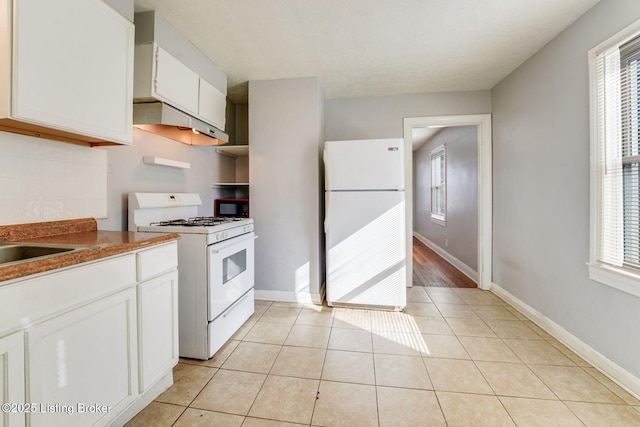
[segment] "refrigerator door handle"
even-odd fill
[[[330,202],[330,199],[331,191],[325,191],[325,210],[324,227],[324,231],[326,235],[328,229],[329,223]]]
[[[324,230],[325,234],[327,233],[329,222],[330,195],[331,191],[330,181],[329,166],[327,159],[327,152],[326,147],[323,151],[323,159],[325,170],[325,211],[324,226]]]
[[[325,171],[324,170],[325,176],[325,190],[331,190],[330,182],[329,165],[327,159],[327,151],[325,148],[323,151],[323,160]]]

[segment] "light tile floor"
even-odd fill
[[[640,401],[615,384],[492,293],[474,289],[428,288],[414,287],[408,290],[408,305],[405,313],[322,307],[310,305],[256,301],[256,312],[225,346],[209,361],[181,359],[174,371],[175,384],[129,422],[128,426],[359,426],[599,426],[640,426]]]

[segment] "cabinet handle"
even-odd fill
[[[222,250],[218,250],[212,249],[211,252],[215,254],[219,254],[221,251]],[[260,236],[255,235],[252,239],[255,240]]]

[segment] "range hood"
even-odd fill
[[[133,126],[139,129],[190,145],[219,145],[227,143],[229,139],[228,135],[219,129],[181,111],[163,102],[149,102],[147,103],[135,103],[133,107]]]

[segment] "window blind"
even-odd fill
[[[624,264],[632,268],[640,269],[640,141],[639,137],[640,125],[639,115],[640,101],[640,36],[620,47],[620,63],[621,75],[620,79],[621,91],[621,152],[623,188],[624,254]]]
[[[596,67],[597,81],[599,158],[600,181],[599,190],[599,229],[600,233],[598,255],[600,261],[617,266],[622,266],[624,257],[623,236],[623,215],[622,166],[620,144],[621,123],[620,118],[620,59],[618,46],[607,50],[598,57]]]
[[[596,60],[599,160],[599,231],[598,254],[599,261],[619,267],[623,266],[640,270],[640,119],[640,36],[621,46],[612,47],[601,53]]]

